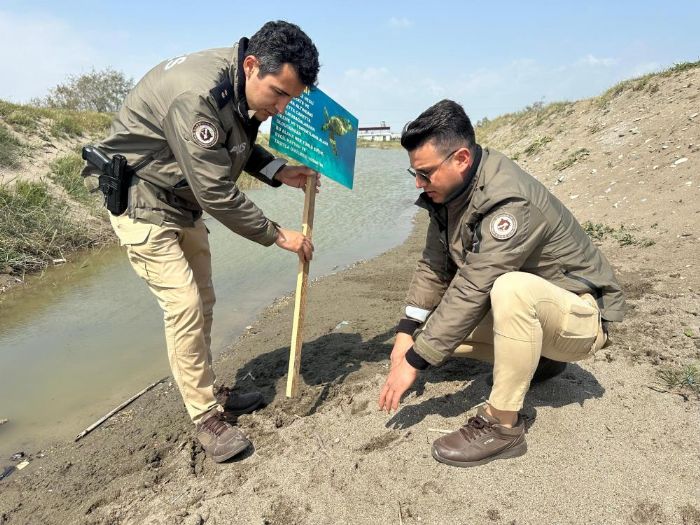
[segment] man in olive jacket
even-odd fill
[[[391,370],[379,397],[379,409],[397,410],[401,396],[413,384],[420,370],[441,364],[448,356],[457,355],[493,362],[493,386],[489,399],[463,427],[434,441],[432,452],[437,461],[463,467],[479,465],[495,459],[520,456],[526,452],[525,426],[518,412],[541,359],[541,379],[561,371],[566,363],[588,358],[607,342],[607,322],[623,320],[624,298],[607,259],[602,255],[570,212],[544,186],[501,153],[477,145],[472,124],[460,104],[443,99],[406,126],[400,142],[408,152],[417,188],[424,190],[416,204],[428,210],[430,219],[425,248],[410,285],[404,317],[399,323],[391,358]]]
[[[312,259],[313,243],[299,232],[287,230],[268,219],[235,185],[243,170],[272,186],[287,185],[303,189],[307,182],[317,185],[317,173],[305,167],[290,167],[255,143],[260,122],[283,111],[291,99],[316,83],[319,66],[317,49],[307,35],[296,25],[280,21],[267,23],[249,39],[243,38],[232,48],[212,49],[180,56],[157,65],[131,90],[112,125],[110,136],[98,146],[108,155],[123,154],[134,172],[129,189],[127,210],[121,215],[109,217],[136,273],[145,280],[164,312],[166,341],[171,369],[204,450],[216,462],[224,461],[245,450],[251,443],[238,428],[230,424],[231,418],[255,409],[264,401],[259,392],[215,397],[210,342],[212,315],[215,298],[211,275],[211,259],[207,230],[201,217],[204,211],[236,233],[263,245],[273,245],[297,253],[302,260]]]

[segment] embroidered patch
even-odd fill
[[[205,120],[200,120],[193,125],[192,132],[193,141],[202,147],[209,148],[218,142],[218,128],[210,122]]]
[[[517,221],[513,215],[506,213],[500,213],[491,220],[490,227],[490,232],[495,239],[504,240],[511,238],[516,233],[517,227]]]

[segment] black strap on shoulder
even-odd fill
[[[210,90],[210,93],[216,102],[218,109],[222,109],[226,104],[233,100],[234,92],[233,86],[226,73],[224,80],[216,86]]]

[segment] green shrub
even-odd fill
[[[35,101],[39,105],[47,107],[61,108],[79,111],[114,112],[118,110],[124,99],[134,84],[133,79],[126,77],[125,73],[109,68],[98,71],[94,70],[81,75],[71,75],[64,84],[60,84],[54,87],[45,98]]]

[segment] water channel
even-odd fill
[[[0,426],[0,458],[4,460],[15,451],[34,452],[56,440],[69,440],[102,415],[150,383],[169,374],[162,327],[162,315],[153,297],[129,266],[122,248],[111,247],[47,272],[27,289],[7,294],[0,304],[0,419],[7,418],[9,423]],[[408,161],[403,150],[359,149],[353,192],[325,178],[317,199],[314,229],[315,256],[311,266],[311,278],[330,274],[358,260],[373,257],[404,241],[410,231],[417,193],[412,179],[405,171]],[[217,304],[215,308],[212,349],[215,355],[229,346],[273,298],[292,292],[296,283],[297,256],[274,247],[265,248],[235,235],[215,221],[208,218]],[[272,219],[286,227],[300,229],[304,193],[287,187],[278,189],[249,190],[247,194]]]

